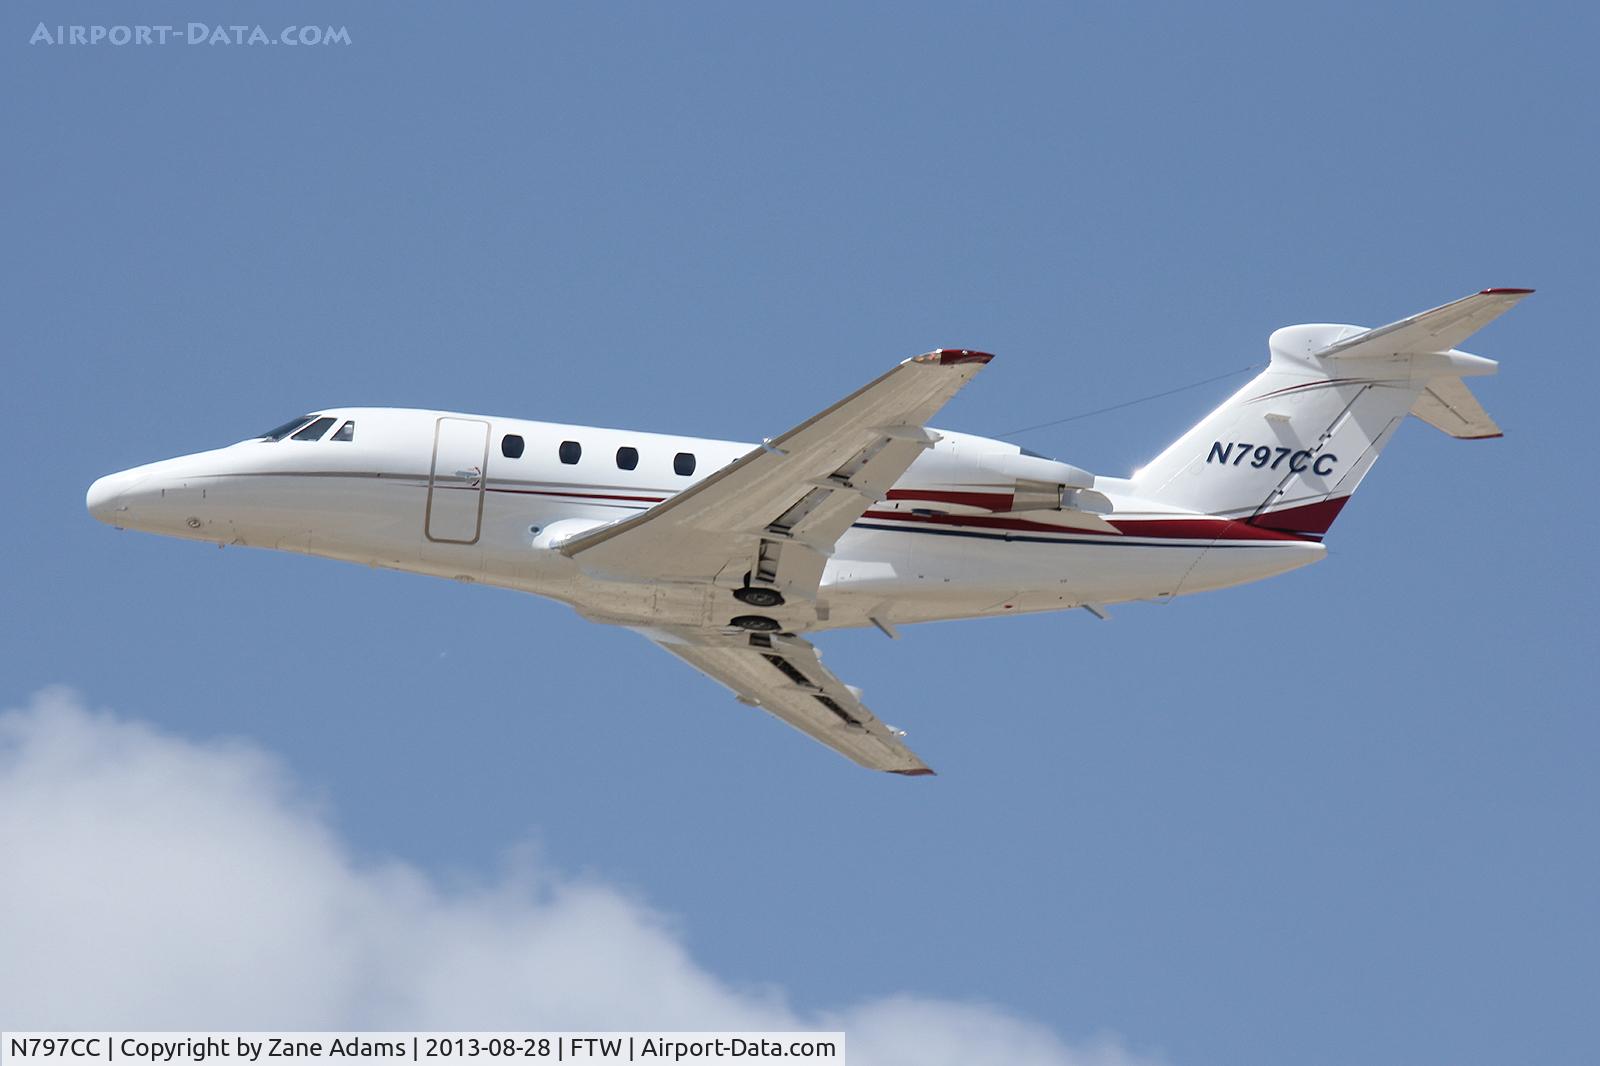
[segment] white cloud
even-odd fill
[[[797,1013],[778,990],[735,988],[699,967],[667,924],[638,900],[603,884],[565,878],[528,859],[496,883],[475,889],[448,889],[404,862],[363,863],[328,829],[275,760],[247,744],[198,744],[107,713],[88,711],[71,691],[51,689],[0,720],[0,1029],[664,1029],[737,1030],[844,1029],[854,1065],[997,1062],[1020,1066],[1130,1066],[1141,1061],[1112,1040],[1070,1046],[1049,1030],[988,1004],[939,1001],[908,994],[820,1013]]]

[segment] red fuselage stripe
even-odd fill
[[[1109,520],[1122,535],[1153,539],[1255,541],[1291,541],[1317,539],[1331,524],[1347,498],[1340,498],[1264,514],[1248,520],[1233,520],[1206,516]],[[862,517],[879,520],[1024,532],[1051,533],[1080,537],[1096,535],[1094,531],[996,514],[980,515],[923,514],[869,509]],[[919,500],[979,507],[1009,506],[1011,494],[930,490],[891,490],[888,498],[903,501]],[[490,492],[655,504],[663,501],[663,497],[490,487]]]

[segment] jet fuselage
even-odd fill
[[[426,410],[345,407],[307,415],[279,439],[260,438],[110,474],[90,487],[87,506],[95,517],[114,526],[228,545],[270,548],[514,589],[565,601],[595,620],[634,625],[724,625],[739,606],[714,586],[607,579],[556,550],[563,540],[651,508],[759,446],[734,442]],[[765,611],[794,631],[988,616],[1165,598],[1269,577],[1323,558],[1316,539],[1134,499],[1123,479],[1095,477],[998,440],[937,430],[938,441],[834,544],[815,603],[790,603]],[[1027,495],[1037,485],[1075,481],[1095,503],[1076,509]]]

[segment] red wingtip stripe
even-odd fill
[[[936,776],[935,771],[930,768],[923,767],[923,768],[899,770],[892,770],[888,772],[904,776]]]
[[[938,355],[940,365],[953,365],[972,362],[986,364],[994,358],[992,354],[975,350],[939,348],[932,353]]]
[[[1502,288],[1489,288],[1481,291],[1481,295],[1527,295],[1536,291],[1530,288]]]

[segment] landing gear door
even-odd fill
[[[485,421],[442,416],[437,420],[432,462],[428,487],[425,533],[428,540],[441,543],[474,544],[480,538],[490,425]]]

